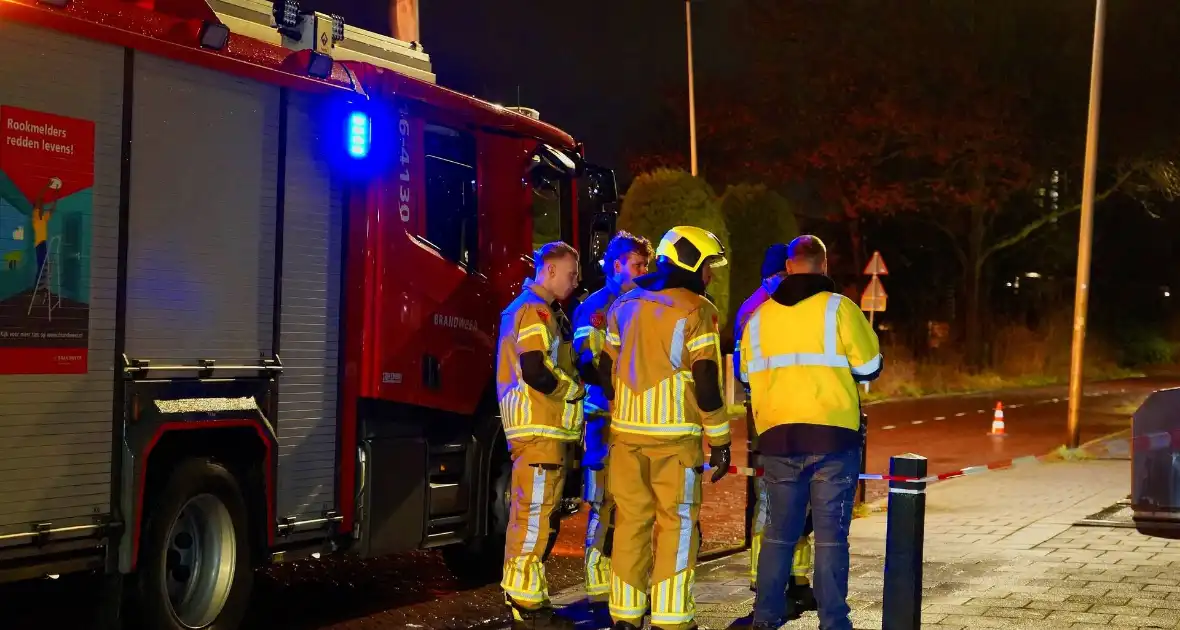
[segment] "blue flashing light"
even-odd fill
[[[355,111],[348,116],[347,135],[346,143],[348,154],[355,159],[363,159],[369,154],[371,143],[371,120],[367,113]]]

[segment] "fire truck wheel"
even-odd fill
[[[147,498],[150,507],[146,518],[141,545],[137,595],[144,628],[167,630],[234,630],[239,626],[247,610],[253,580],[247,523],[247,512],[239,482],[224,465],[204,458],[189,458],[176,466],[162,490]]]
[[[444,559],[453,573],[462,580],[478,584],[497,582],[502,578],[505,538],[508,524],[511,474],[511,462],[503,461],[493,468],[492,477],[489,484],[488,504],[488,530],[485,536],[470,540],[462,544],[443,548]]]

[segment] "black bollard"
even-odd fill
[[[883,596],[883,617],[882,630],[918,630],[921,626],[924,525],[926,494],[926,483],[891,481],[889,490]],[[890,458],[890,476],[925,477],[927,473],[927,459],[917,454],[905,454]]]
[[[862,448],[861,453],[860,474],[864,475],[867,471],[867,415],[861,413],[860,431],[861,443]],[[859,505],[865,503],[866,487],[866,481],[862,479],[858,482],[857,492],[854,501],[854,505]]]

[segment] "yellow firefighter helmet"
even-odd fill
[[[657,258],[663,258],[678,267],[693,272],[698,271],[703,264],[713,267],[721,267],[727,264],[723,245],[713,233],[695,226],[678,226],[669,230],[660,241],[656,251]]]

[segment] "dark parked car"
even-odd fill
[[[1132,430],[1134,440],[1132,446],[1132,505],[1134,522],[1137,530],[1144,535],[1175,539],[1180,539],[1180,387],[1153,392],[1133,416]]]

